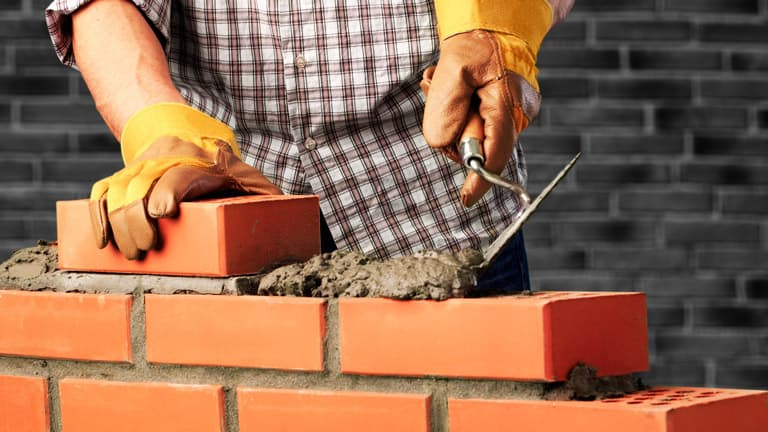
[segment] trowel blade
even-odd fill
[[[541,203],[559,183],[570,170],[579,158],[582,153],[577,153],[569,163],[564,166],[561,170],[540,193],[517,217],[483,252],[484,259],[483,263],[478,267],[481,272],[486,269],[491,265],[508,241],[520,230],[523,225],[537,209]]]

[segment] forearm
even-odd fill
[[[114,135],[120,138],[124,125],[133,114],[151,104],[162,102],[185,102],[171,80],[166,58],[161,45],[151,27],[134,4],[126,0],[96,0],[73,14],[73,48],[77,64],[94,100],[98,110]]]

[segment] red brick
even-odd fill
[[[147,295],[145,299],[146,313],[146,354],[148,362],[200,365],[230,366],[294,370],[323,371],[323,341],[325,333],[325,299],[280,297],[184,295]]]
[[[131,356],[130,318],[131,297],[126,295],[67,294],[62,293],[5,291],[0,291],[0,354],[17,356],[107,361],[131,362]]]
[[[398,301],[383,299],[340,299],[339,304],[339,323],[341,368],[344,373],[381,375],[438,376],[553,381],[564,380],[571,368],[581,361],[596,367],[600,375],[622,375],[647,369],[648,361],[645,296],[640,293],[542,292],[535,295],[477,299],[453,299],[442,302],[422,301]]]
[[[42,378],[0,375],[0,432],[48,432],[50,423],[48,400],[48,391],[46,379]]]
[[[426,395],[319,391],[240,388],[238,392],[239,423],[241,432],[270,432],[291,431],[314,432],[338,432],[351,431],[382,432],[399,431],[428,432],[430,428],[429,414],[430,408],[430,396]]]
[[[451,432],[481,431],[486,432],[519,430],[532,432],[557,431],[582,432],[762,432],[768,429],[768,392],[678,387],[668,387],[649,390],[619,398],[588,402],[568,401],[493,400],[467,400],[449,399],[448,406]]]
[[[163,244],[161,248],[148,252],[143,260],[127,261],[112,244],[103,249],[97,249],[90,226],[87,200],[57,202],[59,253],[59,268],[67,270],[103,272],[214,276],[255,273],[278,261],[305,260],[320,253],[319,215],[318,198],[314,196],[269,196],[248,196],[180,203],[180,217],[159,220],[158,228]]]
[[[196,432],[215,432],[224,430],[224,401],[222,387],[213,385],[185,385],[158,383],[144,383],[112,382],[76,379],[62,379],[60,383],[62,430],[70,432],[136,432],[162,432],[173,431]]]

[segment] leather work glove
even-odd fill
[[[97,246],[103,249],[112,238],[123,255],[129,260],[138,259],[143,251],[151,250],[156,244],[158,238],[154,219],[175,216],[178,211],[178,203],[218,191],[235,191],[250,194],[281,194],[280,190],[257,170],[241,161],[240,152],[232,130],[225,124],[189,106],[176,103],[162,103],[149,106],[133,115],[125,125],[121,138],[121,147],[125,168],[93,184],[89,206],[91,222]]]
[[[541,101],[537,79],[536,58],[541,42],[553,23],[553,10],[548,0],[435,0],[438,29],[441,41],[440,58],[436,66],[425,70],[422,87],[427,95],[423,124],[423,131],[427,144],[442,151],[452,160],[461,163],[456,144],[469,120],[471,111],[478,111],[483,121],[484,140],[482,146],[486,170],[499,174],[504,168],[512,154],[520,133],[538,114]],[[492,186],[473,172],[469,172],[461,190],[461,199],[464,207],[472,207]]]

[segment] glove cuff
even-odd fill
[[[504,62],[505,69],[508,71],[513,71],[524,78],[537,92],[541,91],[536,77],[538,73],[538,69],[536,66],[536,56],[530,50],[527,44],[515,36],[509,34],[497,33],[492,33],[495,37],[499,45],[499,50]]]
[[[204,138],[226,141],[236,156],[240,158],[240,150],[232,130],[228,125],[190,106],[179,103],[159,103],[145,107],[134,114],[125,125],[120,140],[123,160],[126,165],[132,161],[160,137],[167,136],[174,136],[202,147]]]
[[[530,48],[535,58],[544,37],[551,27],[554,17],[552,8],[547,0],[435,0],[436,13],[440,37],[441,41],[456,34],[478,29],[513,35],[525,42]]]

